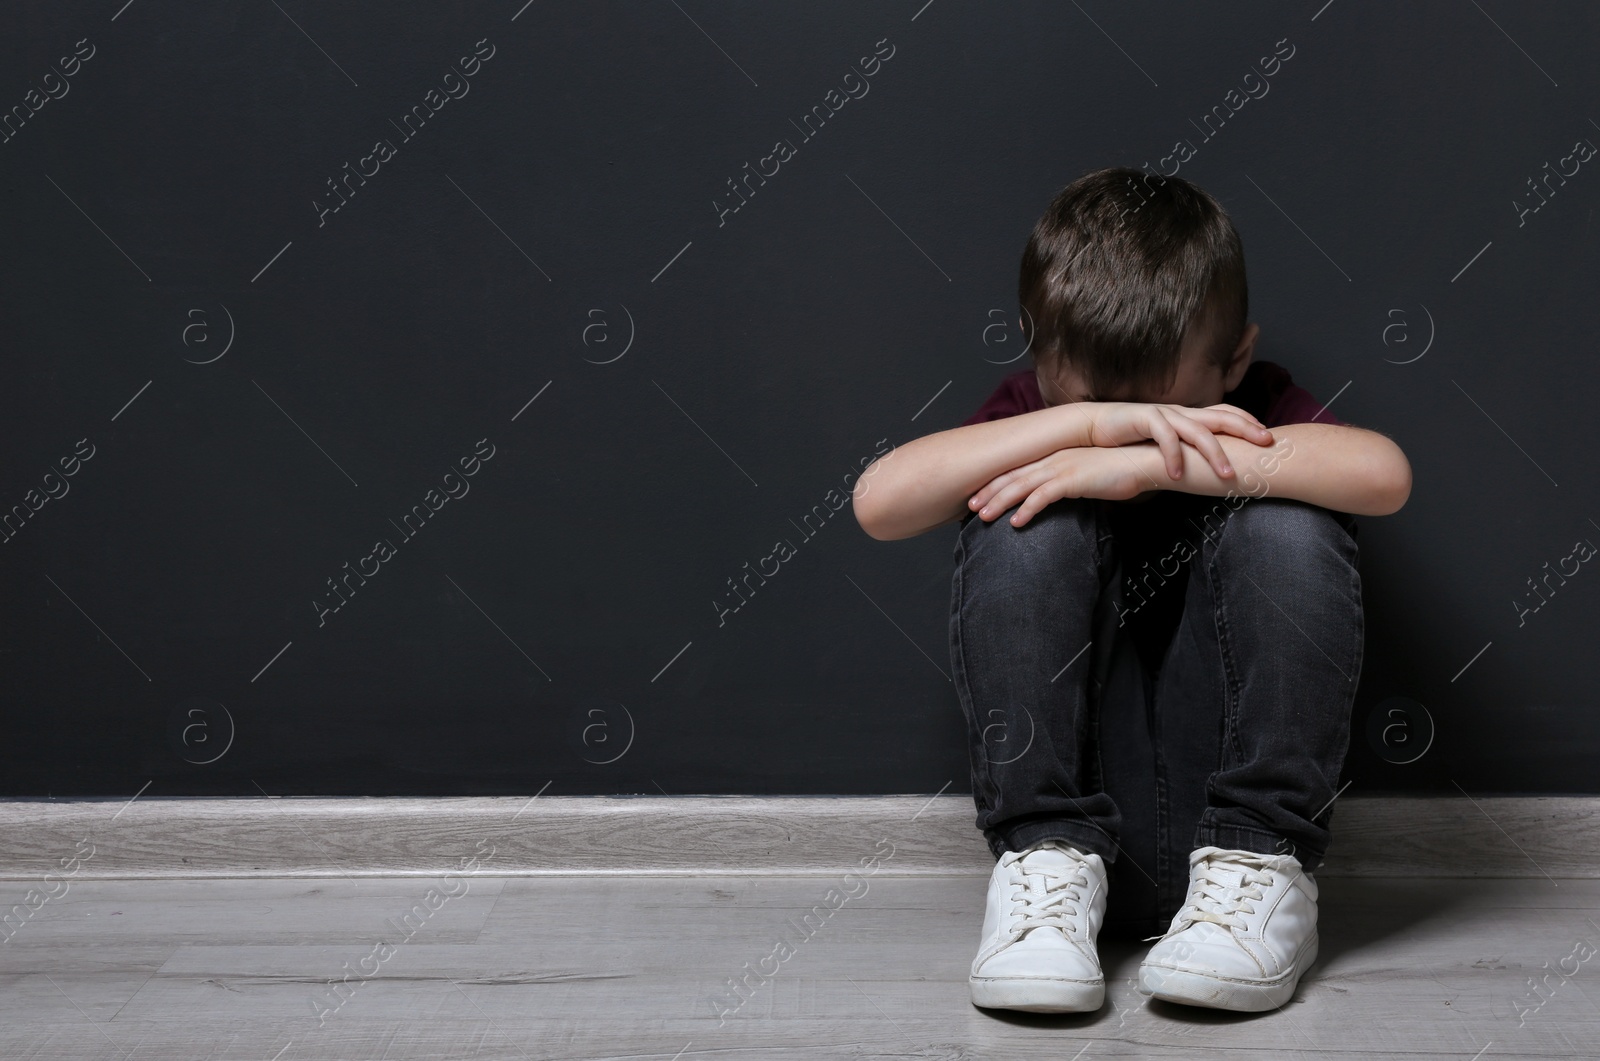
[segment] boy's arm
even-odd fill
[[[1407,502],[1413,479],[1408,459],[1397,444],[1379,432],[1348,425],[1299,423],[1271,428],[1279,446],[1259,448],[1241,439],[1218,435],[1221,445],[1240,472],[1236,481],[1217,478],[1197,450],[1185,445],[1182,479],[1175,481],[1166,476],[1159,454],[1142,454],[1142,466],[1163,488],[1218,497],[1227,493],[1266,494],[1309,502],[1324,508],[1355,515],[1380,516],[1395,513]],[[1259,487],[1249,476],[1252,471],[1263,481]],[[1273,454],[1282,449],[1286,455],[1274,459]]]
[[[1400,509],[1408,498],[1412,482],[1410,464],[1396,443],[1377,432],[1352,426],[1305,423],[1273,427],[1274,445],[1261,446],[1222,433],[1215,437],[1238,473],[1229,480],[1217,475],[1196,448],[1186,444],[1182,448],[1182,478],[1171,478],[1162,455],[1150,442],[1120,446],[1120,461],[1108,450],[1086,449],[1052,454],[1034,463],[997,476],[973,495],[982,519],[991,520],[1017,505],[1011,524],[1021,527],[1044,506],[1063,497],[1104,497],[1121,501],[1139,490],[1168,489],[1211,496],[1234,494],[1285,497],[1356,515],[1388,515]]]
[[[966,502],[973,492],[1006,471],[1038,460],[1058,450],[1087,446],[1091,422],[1081,403],[1073,403],[945,430],[912,440],[874,461],[862,474],[852,492],[852,508],[860,526],[873,538],[886,541],[912,537],[962,517],[969,511]]]

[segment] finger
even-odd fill
[[[1227,478],[1233,476],[1233,471],[1224,451],[1213,432],[1202,423],[1188,417],[1180,417],[1179,429],[1183,434],[1184,438],[1198,449],[1207,460],[1219,477]]]
[[[991,503],[991,518],[997,518],[999,514],[1004,512],[1021,502],[1025,503],[1041,487],[1059,479],[1062,471],[1054,465],[1041,462],[1041,466],[1030,474],[1017,477],[1002,490]],[[1023,523],[1033,513],[1024,513]],[[1043,505],[1035,504],[1032,511],[1036,511]],[[1020,526],[1013,514],[1013,525]]]
[[[1256,419],[1253,414],[1239,406],[1227,403],[1218,403],[1218,404],[1206,407],[1206,408],[1234,413],[1252,419]]]
[[[982,518],[993,520],[1034,490],[1037,480],[1033,477],[1025,477],[1014,478],[989,500],[982,511]]]
[[[1257,444],[1266,445],[1273,441],[1273,434],[1252,417],[1245,415],[1238,415],[1209,409],[1207,410],[1190,410],[1191,418],[1198,420],[1214,432],[1223,431]]]
[[[1017,477],[1018,470],[1014,469],[1007,471],[996,477],[986,484],[968,500],[968,508],[974,511],[980,511],[987,506],[997,492]]]
[[[1231,412],[1266,430],[1263,422],[1253,414],[1239,407],[1228,404],[1220,404],[1209,408],[1226,412]]]
[[[1263,425],[1260,420],[1250,414],[1242,412],[1235,417],[1225,420],[1227,432],[1251,441],[1257,441],[1264,445],[1271,442],[1273,437],[1270,430]]]
[[[1014,503],[1037,483],[1053,475],[1053,458],[1057,455],[1051,454],[1037,460],[1000,474],[969,500],[968,507],[979,512],[992,508],[987,517],[991,519]],[[1016,488],[1007,493],[1008,486]]]
[[[1061,487],[1062,480],[1058,477],[1052,479],[1028,494],[1010,520],[1013,527],[1019,528],[1025,525],[1035,513],[1047,505],[1065,496],[1069,496],[1067,491]]]
[[[1153,409],[1148,426],[1151,438],[1155,441],[1164,456],[1169,478],[1175,481],[1181,478],[1183,466],[1182,441],[1172,422],[1158,409]]]
[[[1032,488],[1027,477],[1014,477],[1011,481],[990,496],[979,511],[979,517],[987,521],[992,521],[1006,511]]]

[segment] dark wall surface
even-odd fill
[[[1411,457],[1416,486],[1401,513],[1361,523],[1367,642],[1346,776],[1357,790],[1600,792],[1595,656],[1600,578],[1584,555],[1600,537],[1594,445],[1600,180],[1599,10],[1585,3],[923,3],[127,3],[13,4],[0,45],[4,386],[0,391],[0,588],[0,794],[14,796],[968,792],[968,762],[946,639],[955,524],[893,544],[869,539],[843,502],[860,467],[895,444],[958,424],[1022,358],[1015,330],[1017,261],[1032,224],[1056,190],[1085,171],[1119,163],[1180,173],[1220,198],[1244,237],[1260,357],[1280,363],[1345,421],[1389,433]],[[770,577],[741,599],[729,584],[763,563]],[[729,184],[758,167],[769,175],[744,199]]]

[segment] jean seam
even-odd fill
[[[1090,658],[1085,665],[1089,675],[1084,682],[1085,712],[1087,719],[1086,727],[1093,749],[1092,784],[1096,792],[1106,793],[1106,784],[1102,753],[1102,743],[1100,738],[1102,697],[1098,695],[1093,683],[1095,649],[1091,647],[1088,654]],[[1095,559],[1097,579],[1100,587],[1096,605],[1102,605],[1107,589],[1106,581],[1107,554],[1114,545],[1114,537],[1104,511],[1105,501],[1097,500],[1088,507],[1094,530],[1091,543]],[[1092,638],[1099,633],[1098,624],[1091,620],[1089,627]],[[1102,644],[1100,651],[1106,651]]]
[[[1158,695],[1160,668],[1158,663],[1154,674],[1141,683],[1147,708],[1153,764],[1154,792],[1154,844],[1157,881],[1169,881],[1173,870],[1170,848],[1172,828],[1171,786],[1169,782],[1167,761],[1163,751],[1165,736]]]
[[[1220,560],[1216,542],[1210,538],[1209,555],[1204,558],[1205,575],[1211,596],[1224,677],[1223,739],[1219,744],[1218,771],[1226,769],[1233,763],[1244,762],[1243,748],[1238,744],[1238,714],[1239,684],[1237,666],[1232,650],[1224,595],[1220,590],[1221,577]],[[1219,537],[1226,531],[1226,523]]]

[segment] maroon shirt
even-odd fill
[[[1339,425],[1344,424],[1304,389],[1294,383],[1286,369],[1269,361],[1252,361],[1236,389],[1223,395],[1222,402],[1236,406],[1254,415],[1268,428],[1295,423],[1315,422]],[[1047,408],[1039,391],[1035,371],[1030,368],[1007,375],[979,409],[958,426],[965,426]]]

